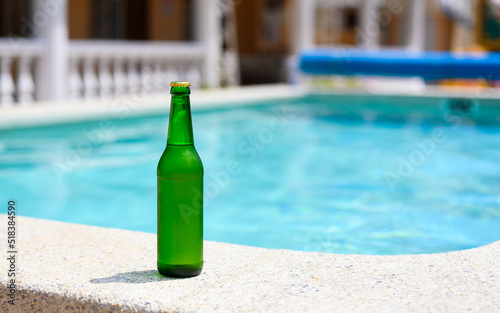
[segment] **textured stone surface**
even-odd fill
[[[1,260],[0,312],[106,312],[110,311],[181,312],[249,312],[262,311],[285,312],[463,312],[498,312],[500,308],[500,241],[480,248],[449,253],[425,255],[383,256],[343,255],[267,249],[205,241],[205,265],[201,276],[185,279],[174,279],[163,277],[156,272],[156,238],[154,234],[65,223],[22,217],[18,217],[18,265],[17,303],[14,307],[6,303],[7,263],[5,256]],[[0,215],[0,225],[6,225],[6,215]],[[1,231],[0,240],[5,243],[5,231]]]

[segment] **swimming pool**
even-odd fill
[[[493,106],[472,101],[383,97],[317,95],[282,101],[276,100],[248,105],[194,111],[193,116],[196,147],[205,165],[205,239],[263,247],[339,253],[382,254],[433,253],[469,248],[490,243],[500,238],[500,111]],[[166,143],[167,118],[164,114],[124,119],[101,120],[60,125],[2,130],[0,134],[0,188],[4,197],[17,199],[18,214],[70,222],[150,232],[156,232],[156,165]]]

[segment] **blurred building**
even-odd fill
[[[76,0],[72,0],[67,3],[68,30],[70,39],[104,39],[127,40],[194,40],[194,0]],[[34,0],[0,0],[0,37],[7,37],[11,34],[19,36],[25,35],[27,24],[33,23],[32,18],[36,9]],[[58,3],[58,0],[51,0],[52,3]]]
[[[495,34],[500,32],[498,21],[498,0],[218,0],[0,0],[0,103],[25,102],[48,99],[87,98],[166,90],[168,79],[190,79],[196,87],[226,85],[286,82],[295,56],[300,50],[315,47],[346,47],[366,49],[452,50],[490,50],[500,48]]]
[[[223,74],[220,64],[222,52],[222,34],[219,22],[221,18],[219,3],[215,1],[193,0],[19,0],[0,0],[0,105],[9,105],[14,102],[27,103],[37,100],[57,100],[117,96],[138,93],[144,94],[168,90],[168,80],[190,80],[194,87],[220,87]]]
[[[488,8],[487,0],[340,0],[269,0],[239,1],[235,0],[237,16],[239,48],[242,78],[242,83],[267,83],[287,80],[286,63],[288,57],[303,48],[320,47],[346,47],[364,49],[398,49],[452,51],[480,51],[493,49],[493,45],[486,45],[477,37],[477,28],[474,21],[482,10],[493,13],[493,0]]]

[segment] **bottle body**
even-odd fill
[[[157,263],[159,272],[165,276],[182,277],[188,277],[200,274],[203,264],[203,166],[200,158],[193,144],[189,100],[185,95],[180,98],[173,95],[169,126],[169,137],[167,145],[158,163],[157,174]]]

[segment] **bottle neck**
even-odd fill
[[[194,145],[193,135],[191,114],[189,94],[182,94],[180,95],[172,95],[171,103],[169,124],[167,145]]]

